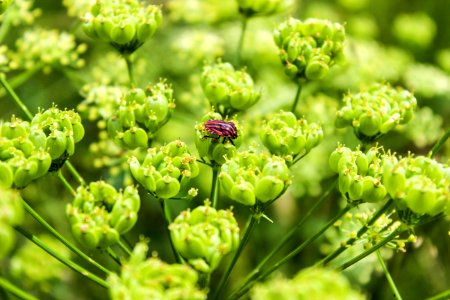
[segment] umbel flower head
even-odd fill
[[[80,186],[77,190],[73,203],[67,205],[66,214],[70,222],[72,232],[75,238],[80,244],[89,249],[104,248],[111,246],[117,243],[121,234],[128,232],[134,225],[137,220],[137,213],[140,207],[140,198],[136,187],[130,186],[126,187],[123,191],[118,191],[112,186],[102,181],[98,181],[89,183],[89,186]]]
[[[137,157],[131,157],[129,161],[130,169],[133,176],[146,190],[155,196],[162,199],[168,199],[174,197],[180,193],[188,190],[188,185],[190,180],[198,175],[199,169],[196,157],[190,154],[187,145],[180,140],[176,140],[158,148],[149,148],[143,161],[139,161]]]
[[[329,160],[330,169],[339,174],[339,189],[350,204],[357,204],[362,201],[365,202],[378,202],[383,201],[387,193],[386,189],[381,180],[382,173],[381,169],[382,153],[382,149],[375,147],[371,148],[365,153],[358,149],[354,151],[340,144],[336,150],[331,153]]]
[[[24,210],[22,204],[22,199],[19,192],[15,190],[2,186],[0,181],[0,241],[1,239],[0,248],[0,259],[2,259],[11,249],[14,244],[15,240],[15,234],[14,230],[12,226],[20,225],[23,221],[24,215]]]
[[[3,0],[0,2],[10,3],[9,8],[7,14],[6,14],[0,15],[0,22],[4,23],[3,22],[7,15],[8,20],[13,26],[28,25],[33,24],[37,17],[41,15],[42,11],[38,8],[33,8],[34,4],[34,0],[15,0],[11,1],[7,0]]]
[[[108,1],[99,1],[91,8],[91,12],[86,14],[83,19],[83,28],[86,34],[92,38],[99,39],[110,44],[122,54],[130,54],[143,45],[145,41],[153,35],[163,19],[160,6],[150,5],[146,5],[142,2],[135,0],[121,1],[123,0],[110,0]]]
[[[108,133],[119,146],[129,149],[134,149],[138,147],[147,147],[149,139],[153,138],[153,134],[170,119],[172,113],[175,108],[172,88],[162,80],[153,86],[149,84],[145,90],[138,88],[133,88],[124,94],[116,110],[108,120]]]
[[[194,268],[199,272],[210,273],[218,266],[222,258],[227,254],[236,250],[239,244],[239,228],[231,210],[217,210],[210,206],[209,202],[205,200],[205,204],[194,209],[181,212],[169,226],[170,234],[173,240],[174,246],[181,256]]]
[[[80,94],[84,99],[77,107],[77,109],[81,115],[91,121],[95,121],[99,119],[106,120],[112,116],[118,107],[122,97],[128,90],[123,86],[113,86],[97,84],[87,84],[82,87]]]
[[[261,95],[260,91],[255,89],[254,83],[249,74],[245,72],[245,70],[236,71],[230,63],[217,62],[217,63],[211,65],[205,66],[201,78],[201,85],[204,93],[213,108],[217,111],[224,117],[229,116],[236,112],[246,110],[257,102]]]
[[[247,206],[263,205],[267,205],[277,199],[285,192],[291,181],[289,170],[283,158],[274,155],[270,155],[266,153],[258,153],[253,149],[239,152],[233,157],[227,160],[222,166],[219,176],[220,184],[222,188],[231,199]],[[261,213],[257,207],[255,213]]]
[[[323,132],[321,126],[315,123],[308,124],[307,120],[303,118],[297,119],[293,113],[284,111],[279,111],[269,116],[267,120],[264,121],[260,134],[261,141],[269,150],[273,154],[285,158],[288,163],[293,161],[296,157],[306,155],[323,140]]]
[[[201,123],[196,124],[194,141],[200,157],[204,161],[213,165],[221,165],[225,162],[226,158],[230,158],[234,156],[238,147],[242,144],[242,131],[239,124],[236,120],[229,121],[235,125],[237,133],[237,138],[232,139],[232,143],[224,136],[215,135],[208,131],[205,125],[208,120],[215,120],[222,121],[223,119],[219,113],[211,112],[202,118]]]
[[[333,270],[329,270],[322,268],[309,268],[301,270],[293,279],[275,279],[262,284],[256,285],[251,292],[251,299],[257,300],[260,299],[270,300],[289,299],[334,299],[361,300],[366,298],[362,294],[352,288],[348,280],[343,274]]]
[[[376,84],[371,86],[365,91],[355,94],[348,94],[343,98],[344,106],[337,112],[335,124],[338,128],[349,126],[353,127],[355,135],[363,142],[371,142],[390,131],[400,124],[404,124],[410,121],[417,104],[416,98],[408,91],[401,88],[394,88],[386,84]]]
[[[410,155],[399,158],[393,155],[386,155],[383,160],[382,170],[383,176],[383,183],[386,187],[387,191],[394,201],[402,221],[409,225],[414,225],[419,223],[439,214],[450,212],[450,167],[427,157]]]
[[[132,300],[147,299],[158,299],[181,300],[187,299],[192,300],[202,300],[206,299],[206,293],[195,286],[198,280],[198,274],[190,266],[179,264],[169,264],[165,263],[156,257],[146,258],[148,250],[148,246],[146,242],[142,241],[137,243],[128,261],[122,264],[120,274],[112,273],[108,276],[107,280],[109,284],[109,293],[112,300],[119,300],[128,299]]]
[[[239,8],[240,13],[247,17],[258,16],[267,16],[283,12],[287,10],[293,6],[294,1],[290,0],[237,0]]]
[[[55,29],[45,29],[36,27],[25,32],[21,38],[17,39],[16,44],[16,51],[10,54],[10,69],[31,69],[37,67],[35,66],[43,63],[44,71],[48,72],[53,68],[82,68],[86,62],[79,56],[87,50],[86,44],[81,44],[77,45],[74,35],[66,32],[60,32]]]
[[[333,23],[327,20],[309,19],[303,21],[293,18],[291,18],[277,26],[274,32],[274,40],[279,49],[279,55],[282,62],[285,67],[285,73],[296,80],[300,79],[315,80],[324,78],[329,72],[330,67],[342,61],[344,56],[343,47],[344,47],[345,33],[344,27],[338,23]]]

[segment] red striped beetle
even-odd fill
[[[209,120],[205,122],[204,126],[206,130],[207,131],[213,135],[214,136],[206,136],[204,137],[209,137],[214,139],[217,140],[221,137],[223,137],[223,142],[224,144],[226,140],[228,140],[234,145],[233,141],[232,140],[237,138],[238,135],[236,127],[234,123],[221,120]]]

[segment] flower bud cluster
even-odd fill
[[[141,46],[142,46],[147,39],[151,37],[162,22],[162,14],[160,6],[150,5],[146,5],[142,2],[135,0],[122,1],[120,0],[112,0],[108,1],[99,1],[92,7],[91,12],[86,14],[83,19],[84,23],[83,28],[86,34],[91,37],[109,43],[121,53],[132,53]]]
[[[211,133],[204,127],[207,120],[223,120],[222,116],[219,113],[211,112],[203,117],[202,123],[196,124],[194,141],[198,152],[202,160],[214,165],[221,165],[225,162],[226,158],[230,158],[234,156],[238,147],[242,144],[242,132],[239,124],[236,120],[232,120],[235,125],[238,133],[237,138],[233,140],[233,144],[222,138],[211,138]]]
[[[339,190],[346,198],[349,203],[357,203],[361,200],[364,202],[379,202],[383,200],[387,193],[386,188],[382,182],[381,173],[381,151],[376,147],[372,147],[365,153],[359,150],[353,151],[345,146],[339,145],[337,149],[331,153],[329,160],[330,169],[339,174]]]
[[[291,183],[290,175],[288,167],[282,158],[274,155],[272,156],[266,153],[257,153],[252,149],[235,154],[233,158],[229,159],[223,164],[219,176],[219,181],[222,188],[231,199],[247,206],[254,206],[259,203],[268,204],[280,197]]]
[[[117,109],[118,106],[122,97],[127,91],[125,87],[121,86],[113,86],[93,84],[88,84],[83,86],[80,92],[81,96],[85,99],[77,106],[77,110],[90,121],[94,121],[100,119],[106,120],[110,118]]]
[[[355,135],[362,141],[373,141],[383,134],[387,133],[399,124],[404,124],[410,121],[417,104],[416,98],[409,91],[399,88],[396,89],[388,85],[380,84],[376,84],[371,86],[365,91],[355,94],[348,94],[343,98],[344,106],[337,112],[335,124],[338,128],[349,126],[353,127]]]
[[[201,78],[201,85],[204,93],[211,105],[225,117],[239,111],[245,110],[252,106],[260,99],[261,93],[260,91],[255,89],[254,83],[249,74],[245,72],[245,70],[236,71],[230,63],[225,63],[219,62],[208,66],[205,66]]]
[[[62,3],[67,9],[67,12],[68,16],[75,17],[81,17],[87,13],[91,10],[92,6],[94,6],[97,1],[98,0],[63,0]]]
[[[130,186],[126,187],[124,191],[118,191],[112,186],[102,181],[98,181],[89,183],[89,186],[80,186],[77,190],[73,203],[67,205],[66,214],[69,220],[73,234],[78,242],[88,249],[103,248],[111,246],[117,243],[121,234],[128,232],[134,225],[137,220],[137,213],[140,207],[140,198],[136,187]]]
[[[200,300],[206,300],[206,293],[195,287],[198,280],[198,275],[193,269],[186,265],[178,264],[166,264],[157,257],[153,257],[146,259],[148,248],[146,242],[139,242],[135,247],[129,259],[122,265],[120,277],[117,273],[111,273],[108,278],[110,296],[112,300],[133,299],[158,299],[181,300],[185,299]]]
[[[190,265],[199,272],[210,273],[218,266],[222,258],[227,254],[236,250],[239,244],[239,228],[231,210],[217,210],[210,206],[210,202],[206,201],[204,206],[200,206],[192,210],[188,210],[181,212],[169,227],[170,232],[175,248],[183,258],[185,258]]]
[[[286,159],[288,162],[300,155],[303,156],[308,153],[322,141],[323,137],[323,132],[321,126],[315,123],[308,124],[307,120],[303,118],[297,119],[293,113],[284,111],[281,111],[271,114],[268,119],[264,121],[260,135],[262,142],[269,150],[272,154],[280,156]]]
[[[15,239],[15,235],[12,226],[18,225],[22,223],[24,215],[24,210],[22,204],[22,199],[18,191],[11,189],[2,187],[1,182],[0,183],[0,242],[0,259],[2,259],[11,249],[14,244]]]
[[[44,71],[48,72],[53,68],[69,67],[70,68],[82,68],[86,62],[79,56],[87,50],[86,44],[81,44],[77,45],[75,39],[74,35],[66,32],[61,32],[55,29],[50,30],[37,27],[25,32],[22,37],[16,41],[16,51],[10,54],[10,69],[32,69],[38,64],[44,64]]]
[[[33,9],[34,4],[34,0],[15,0],[10,2],[12,2],[8,10],[7,14],[0,15],[0,22],[4,23],[3,22],[5,18],[8,18],[8,22],[11,22],[12,26],[26,25],[30,25],[34,22],[37,17],[41,15],[42,11],[38,8]],[[9,2],[7,0],[1,2]]]
[[[280,50],[279,55],[282,62],[285,67],[286,74],[293,78],[298,79],[316,80],[324,78],[329,72],[330,67],[343,60],[344,54],[343,50],[345,37],[345,31],[343,26],[338,23],[333,23],[327,20],[309,19],[302,21],[292,18],[280,24],[274,31],[274,39],[276,44]]]
[[[171,142],[164,146],[157,148],[152,148],[148,149],[146,156],[141,162],[134,156],[129,159],[130,170],[134,178],[149,192],[161,199],[168,199],[177,195],[182,191],[187,190],[190,180],[199,174],[199,169],[196,157],[190,154],[187,145],[179,140]]]
[[[169,120],[175,107],[172,88],[163,81],[153,85],[149,85],[145,90],[138,88],[134,88],[125,93],[121,100],[117,109],[108,121],[107,127],[108,133],[118,145],[124,148],[133,149],[140,147],[146,148],[148,145],[148,140],[152,138],[154,133]]]
[[[292,279],[275,279],[262,284],[256,285],[251,292],[251,299],[279,300],[280,299],[336,299],[359,300],[365,299],[364,295],[352,289],[350,283],[344,275],[336,271],[322,268],[308,268],[301,271]]]
[[[267,16],[279,13],[285,11],[290,8],[293,4],[293,0],[237,0],[239,7],[240,13],[247,17],[258,16],[263,16],[261,15]]]
[[[407,211],[411,211],[420,219],[423,215],[434,216],[443,212],[450,213],[450,193],[449,189],[450,183],[450,167],[442,164],[430,158],[422,156],[411,156],[397,158],[393,155],[389,155],[384,157],[382,166],[383,178],[383,182],[389,194],[394,200],[402,220],[411,223],[418,221]]]

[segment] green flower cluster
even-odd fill
[[[89,187],[80,186],[77,190],[73,203],[67,205],[66,214],[69,219],[73,235],[80,244],[89,249],[102,248],[108,247],[117,243],[121,234],[128,232],[134,225],[137,220],[137,213],[140,207],[140,198],[136,187],[130,186],[126,187],[124,191],[118,191],[112,186],[102,181],[90,182]]]
[[[247,17],[258,16],[267,16],[283,12],[287,10],[292,7],[294,2],[291,0],[237,0],[239,8],[240,13]]]
[[[99,1],[92,7],[91,12],[86,14],[83,19],[84,23],[83,28],[86,34],[91,37],[109,43],[121,53],[126,54],[132,53],[141,46],[142,46],[147,39],[151,37],[162,22],[162,14],[160,6],[150,5],[146,5],[137,0],[130,0],[126,1],[116,0]]]
[[[175,248],[182,257],[195,269],[200,272],[207,273],[211,273],[219,264],[222,258],[227,254],[236,250],[239,244],[239,228],[231,210],[217,210],[210,206],[209,202],[205,200],[205,205],[197,207],[191,211],[189,210],[181,212],[173,222],[169,226],[170,234]]]
[[[77,109],[82,115],[87,117],[88,120],[93,121],[100,119],[106,120],[110,118],[114,113],[119,105],[122,95],[126,93],[127,89],[122,86],[113,86],[94,84],[88,84],[83,86],[80,92],[81,96],[85,99],[77,106]]]
[[[126,92],[122,98],[117,109],[108,121],[107,127],[108,133],[118,145],[124,148],[133,149],[140,147],[147,148],[149,139],[153,138],[153,134],[170,119],[172,112],[175,107],[172,88],[163,81],[153,85],[148,85],[145,90],[138,88],[133,88]]]
[[[168,199],[177,195],[182,191],[187,190],[190,180],[199,174],[199,167],[195,156],[191,155],[186,144],[179,140],[170,142],[166,145],[159,148],[152,148],[148,149],[146,156],[141,162],[134,156],[129,159],[129,164],[132,175],[147,191],[159,198],[164,199]]]
[[[3,14],[10,5],[12,1],[13,0],[0,0],[0,14]]]
[[[22,223],[24,215],[24,210],[22,204],[22,199],[18,191],[11,189],[2,187],[0,182],[0,242],[0,260],[10,251],[14,244],[15,240],[15,234],[12,226],[18,225]]]
[[[260,99],[261,93],[260,91],[255,89],[254,83],[249,74],[245,72],[245,70],[236,71],[230,63],[225,63],[219,62],[214,64],[204,67],[200,82],[204,93],[211,105],[216,111],[220,112],[222,116],[229,116],[238,111],[246,110],[253,105]]]
[[[242,136],[242,132],[238,122],[232,120],[236,127],[238,133],[238,137],[233,140],[234,145],[227,141],[218,137],[216,138],[211,138],[211,132],[207,131],[204,125],[206,121],[211,120],[223,120],[222,116],[218,113],[211,112],[206,115],[202,118],[202,123],[196,124],[195,129],[195,135],[194,140],[198,153],[202,160],[213,165],[221,165],[225,162],[226,158],[230,158],[234,156],[236,152],[236,148],[240,147],[243,141]]]
[[[352,288],[348,280],[343,274],[336,271],[319,268],[309,268],[301,271],[292,279],[275,279],[265,283],[254,287],[251,294],[251,299],[279,300],[280,299],[334,299],[361,300],[366,298],[362,294]]]
[[[74,35],[66,32],[61,32],[55,29],[50,30],[36,27],[25,32],[21,38],[17,39],[16,44],[16,51],[10,54],[10,63],[9,65],[11,69],[32,69],[39,65],[43,65],[45,72],[50,72],[52,68],[82,68],[86,62],[79,56],[87,50],[87,44],[81,44],[77,45]]]
[[[4,22],[6,18],[13,26],[26,25],[31,25],[42,13],[41,9],[37,8],[33,9],[34,4],[34,0],[17,0],[11,1],[5,0],[2,2],[12,2],[8,10],[7,14],[0,15],[0,22]]]
[[[298,79],[316,80],[321,79],[328,75],[330,67],[343,60],[344,56],[343,47],[344,49],[345,32],[344,27],[338,23],[333,23],[327,20],[309,19],[302,21],[292,18],[280,24],[274,31],[274,38],[276,45],[280,48],[279,55],[285,69],[286,74],[293,78]]]
[[[180,300],[186,299],[195,300],[202,300],[206,299],[206,295],[204,291],[197,289],[195,285],[198,280],[198,276],[196,272],[187,265],[175,264],[168,265],[156,257],[146,258],[149,246],[144,242],[139,242],[136,245],[128,261],[123,264],[121,268],[121,274],[111,273],[107,280],[110,287],[109,292],[112,300],[119,300],[128,299],[132,300],[149,299],[157,299]]]
[[[250,149],[236,154],[233,158],[227,160],[222,166],[219,176],[219,181],[222,188],[231,199],[247,206],[254,206],[260,203],[264,205],[269,204],[278,198],[285,192],[291,181],[288,167],[282,158],[274,155],[272,156],[266,153],[256,153],[254,149]]]
[[[389,194],[394,200],[400,215],[402,221],[413,224],[421,219],[423,215],[433,216],[445,212],[450,216],[450,193],[449,189],[450,183],[450,167],[442,164],[430,158],[422,156],[411,156],[397,158],[393,155],[387,155],[383,160],[382,170],[383,176],[383,182]]]
[[[376,84],[371,86],[365,91],[355,94],[348,94],[343,98],[344,106],[337,112],[335,124],[338,128],[349,126],[353,127],[355,135],[363,142],[371,142],[393,129],[399,124],[404,124],[410,121],[412,117],[417,104],[416,98],[408,91],[401,88],[396,89],[388,85],[380,84]]]
[[[306,155],[323,140],[323,132],[321,126],[315,123],[308,124],[307,120],[303,118],[298,120],[292,112],[280,111],[270,115],[268,119],[264,121],[260,135],[262,142],[269,150],[273,154],[285,158],[288,163],[293,161],[296,157]]]
[[[87,13],[91,10],[92,6],[94,6],[97,1],[98,0],[63,0],[62,3],[67,9],[67,12],[68,16],[75,17],[81,17]]]
[[[345,197],[349,203],[359,203],[359,201],[368,202],[379,202],[383,200],[387,194],[387,190],[382,181],[381,174],[381,150],[376,147],[372,147],[365,153],[359,150],[353,151],[349,148],[339,145],[336,150],[331,153],[329,160],[330,169],[339,174],[339,190]]]

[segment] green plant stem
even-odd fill
[[[348,205],[344,208],[333,218],[320,230],[314,235],[306,240],[299,246],[292,251],[287,255],[265,271],[265,272],[261,274],[252,280],[243,285],[237,292],[231,295],[228,299],[237,299],[243,295],[255,284],[257,280],[261,280],[264,279],[281,266],[299,253],[306,247],[316,240],[319,237],[346,213],[353,207]]]
[[[294,100],[291,110],[291,112],[295,114],[296,108],[300,98],[302,90],[302,84],[299,80],[297,91]]]
[[[123,251],[129,256],[131,256],[132,252],[130,248],[121,240],[119,238],[118,244],[119,246],[122,250]]]
[[[79,183],[80,185],[85,186],[86,184],[85,180],[82,177],[72,164],[68,161],[67,160],[64,164],[68,169],[69,171]]]
[[[355,238],[350,238],[342,245],[337,249],[328,255],[316,264],[316,266],[324,266],[343,252],[351,246],[365,233],[366,233],[369,228],[390,208],[393,203],[393,199],[389,199],[371,218],[367,223],[367,224],[360,228],[360,229],[357,233]]]
[[[448,300],[450,297],[450,289],[447,290],[432,297],[425,299],[428,300],[443,300],[447,299]]]
[[[238,43],[238,47],[236,53],[236,63],[237,67],[240,67],[241,63],[242,56],[242,52],[245,36],[247,30],[248,18],[247,16],[243,15],[242,14],[241,21],[241,30],[240,37]]]
[[[20,226],[15,226],[14,229],[42,249],[65,265],[77,272],[96,283],[101,286],[107,289],[110,287],[107,282],[99,277],[93,274],[79,265],[69,259],[68,259],[61,255],[56,251],[51,248],[41,240],[37,237],[26,230]]]
[[[199,272],[199,275],[198,284],[201,289],[209,289],[210,281],[211,277],[211,273],[207,273]]]
[[[435,156],[436,154],[445,143],[448,139],[450,136],[450,129],[448,129],[443,135],[436,143],[433,147],[429,155],[431,158]]]
[[[217,166],[213,166],[212,169],[212,181],[211,192],[210,196],[213,208],[217,208],[218,202],[218,174],[220,171],[220,166],[216,167]]]
[[[0,74],[0,82],[10,96],[12,97],[15,102],[30,120],[34,117],[25,105],[14,91],[13,89],[6,79],[6,78],[5,74]]]
[[[51,233],[60,241],[67,247],[81,258],[83,259],[103,272],[109,274],[111,271],[107,269],[88,256],[65,238],[39,215],[24,199],[22,202],[25,210],[39,223],[44,227]]]
[[[389,272],[382,256],[380,250],[378,250],[376,251],[379,262],[387,279],[391,289],[394,294],[395,298],[395,299],[402,300],[402,298]]]
[[[18,87],[28,80],[34,74],[42,69],[44,65],[42,62],[40,62],[35,64],[32,68],[28,69],[12,78],[9,80],[9,84],[12,89],[14,89]],[[7,94],[5,90],[1,90],[0,93],[0,97],[2,97]]]
[[[38,298],[37,298],[18,287],[13,284],[6,279],[0,276],[0,287],[19,298],[19,299],[28,300],[38,300]]]
[[[213,300],[218,298],[226,284],[235,265],[241,253],[245,247],[252,233],[256,223],[258,219],[255,215],[252,214],[249,219],[247,223],[245,228],[243,237],[239,244],[238,248],[233,257],[222,276],[220,280],[217,288],[214,294]]]
[[[72,196],[76,196],[76,192],[64,176],[61,171],[62,170],[58,170],[58,178],[62,181],[63,185],[67,188],[72,195]]]
[[[120,266],[122,265],[119,257],[111,248],[112,247],[109,247],[106,249],[108,254],[112,259],[114,261]]]
[[[133,62],[131,58],[131,54],[125,54],[123,55],[126,62],[129,78],[130,83],[130,87],[133,88],[136,86],[135,79],[133,73]]]
[[[247,275],[243,282],[242,287],[252,280],[258,275],[259,275],[262,270],[266,265],[268,261],[274,257],[282,248],[284,246],[289,242],[302,227],[306,221],[310,218],[315,210],[325,201],[332,190],[336,187],[338,180],[335,180],[315,203],[311,208],[299,222],[290,230],[270,253],[254,268],[252,272]],[[238,290],[234,290],[230,295],[234,295]]]
[[[171,215],[170,213],[170,209],[168,205],[168,199],[158,199],[160,203],[162,211],[164,216],[165,226],[168,234],[169,240],[172,250],[174,254],[175,260],[178,263],[182,263],[183,260],[182,260],[181,256],[175,247],[172,238],[170,234],[170,230],[168,228],[172,221]]]
[[[8,13],[8,12],[11,8],[10,6],[10,8],[6,10],[3,14],[3,20],[0,29],[0,43],[3,44],[3,42],[11,27],[12,14]],[[15,5],[14,1],[12,4],[11,2],[11,6]]]
[[[376,251],[396,237],[406,229],[402,226],[401,226],[395,230],[376,245],[368,249],[359,255],[354,258],[347,261],[337,268],[336,269],[340,271],[344,270],[345,269],[366,257]]]

